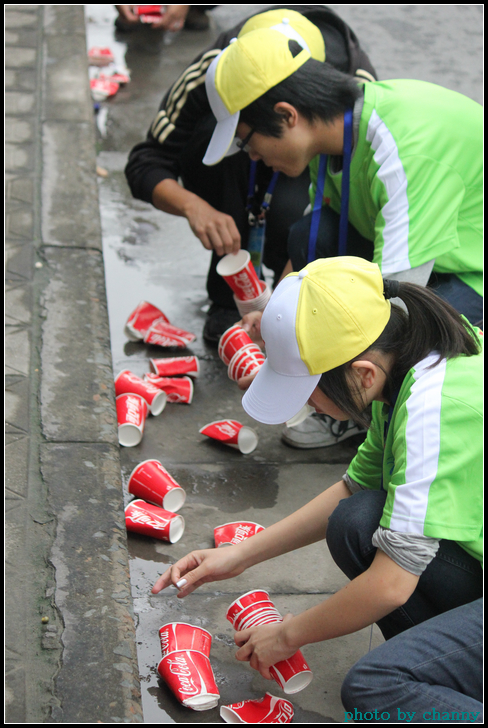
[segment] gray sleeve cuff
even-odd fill
[[[351,478],[346,472],[342,477],[342,478],[350,492],[353,494],[362,490],[363,490],[362,486],[356,481]]]
[[[380,549],[390,557],[394,562],[407,571],[417,576],[421,575],[425,569],[435,556],[439,547],[439,539],[429,537],[419,534],[411,534],[392,531],[384,528],[380,526],[373,535],[372,542],[374,546]]]

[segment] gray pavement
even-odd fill
[[[207,585],[183,601],[176,599],[174,590],[150,597],[150,586],[167,565],[194,548],[211,546],[214,526],[243,516],[268,526],[340,478],[354,451],[354,443],[324,450],[294,451],[280,443],[280,428],[256,425],[242,411],[238,389],[229,380],[216,352],[202,341],[207,256],[183,220],[170,217],[130,197],[123,174],[127,153],[145,134],[166,88],[219,31],[261,6],[221,6],[212,12],[212,29],[201,33],[183,32],[170,42],[145,34],[114,37],[113,6],[10,6],[6,6],[6,582],[6,722],[220,722],[217,709],[198,714],[181,708],[157,676],[159,625],[176,618],[205,626],[214,636],[211,658],[223,704],[281,690],[235,660],[232,633],[224,608],[238,595],[254,587],[269,588],[280,611],[301,611],[334,593],[346,581],[320,544],[262,565],[231,581]],[[382,78],[409,77],[432,81],[482,101],[482,10],[480,5],[333,5],[355,30]],[[157,304],[174,323],[198,334],[192,349],[203,365],[192,405],[168,405],[160,417],[148,419],[142,444],[135,448],[118,448],[112,375],[126,367],[141,375],[148,370],[148,359],[162,350],[128,342],[122,332],[128,314],[141,298]],[[125,533],[123,512],[129,473],[136,464],[153,456],[161,461],[187,491],[185,535],[174,545]],[[306,690],[292,697],[297,722],[344,722],[339,687],[349,667],[370,648],[370,629],[303,650],[316,678]],[[132,70],[132,82],[100,109],[95,125],[88,85],[87,44],[110,45]],[[248,457],[205,440],[197,431],[207,422],[228,416],[255,427],[259,435],[259,447]],[[108,171],[107,178],[95,177],[96,163]],[[383,639],[374,629],[372,647]]]

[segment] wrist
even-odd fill
[[[297,621],[297,617],[292,617],[283,621],[283,638],[286,648],[295,653],[307,642],[302,641],[300,638]]]

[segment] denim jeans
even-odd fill
[[[364,657],[351,669],[343,685],[342,698],[346,711],[353,713],[353,722],[376,722],[361,719],[357,714],[377,710],[385,713],[377,722],[402,722],[397,711],[416,712],[413,722],[444,722],[447,718],[422,717],[425,712],[446,708],[440,712],[458,711],[457,706],[464,706],[464,711],[479,712],[481,699],[482,617],[481,601],[483,584],[481,564],[454,542],[441,539],[438,553],[422,574],[414,593],[404,605],[377,622],[387,642]],[[386,498],[385,491],[362,491],[340,501],[330,518],[327,530],[327,542],[334,561],[351,580],[369,568],[376,553],[372,537],[379,524]],[[390,712],[390,720],[385,719]]]

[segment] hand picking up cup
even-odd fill
[[[179,702],[184,706],[197,711],[209,710],[217,706],[220,696],[215,680],[209,657],[201,652],[190,650],[179,650],[168,653],[158,664],[158,673],[172,691]]]
[[[130,393],[131,394],[123,394],[116,397],[116,408],[118,428],[118,438],[120,445],[127,447],[136,446],[141,442],[143,435],[146,418],[149,412],[149,407],[144,398],[139,395]]]
[[[168,377],[189,376],[194,379],[199,377],[200,368],[197,356],[189,356],[187,357],[178,357],[158,358],[150,359],[150,364],[154,373],[162,377]]]
[[[162,319],[169,323],[168,319],[162,311],[147,301],[141,301],[130,315],[125,325],[124,330],[127,337],[132,341],[142,341],[145,335],[153,323],[158,319]]]
[[[160,414],[164,409],[166,405],[167,399],[166,393],[152,384],[151,382],[145,381],[127,369],[119,373],[115,379],[115,390],[116,396],[124,394],[137,394],[144,398],[148,405],[151,414],[155,416]]]
[[[150,373],[146,373],[144,380],[151,384],[160,390],[164,391],[166,395],[168,403],[180,403],[191,404],[194,390],[192,378],[188,377],[163,377]]]
[[[161,507],[167,511],[176,512],[184,505],[186,498],[186,494],[184,490],[172,477],[158,460],[146,460],[136,466],[130,475],[128,483],[128,492],[132,495]]]
[[[228,723],[246,723],[250,724],[267,723],[288,723],[292,721],[294,713],[293,705],[288,701],[284,699],[276,697],[267,692],[261,700],[249,700],[236,703],[226,706],[221,706],[220,715],[223,720]]]
[[[182,622],[172,622],[164,625],[159,629],[159,634],[162,653],[163,658],[172,652],[183,650],[191,650],[199,652],[209,657],[211,648],[212,638],[211,634],[207,630]]]
[[[204,435],[231,447],[239,450],[244,454],[249,454],[254,451],[258,443],[258,438],[256,432],[251,428],[243,425],[237,421],[231,420],[213,421],[199,430],[200,434]]]
[[[231,623],[236,631],[240,631],[253,627],[282,621],[282,617],[270,599],[268,593],[263,590],[257,590],[245,594],[231,604],[227,611],[227,618]],[[286,694],[293,694],[307,687],[313,678],[313,674],[299,649],[292,657],[277,663],[269,668],[269,672]]]
[[[254,522],[239,521],[224,524],[215,528],[214,531],[214,535],[215,547],[217,548],[230,545],[234,545],[250,537],[263,530],[264,530],[264,527]]]
[[[175,544],[182,537],[185,527],[185,522],[182,516],[176,514],[165,510],[155,505],[146,502],[140,499],[137,499],[128,504],[125,509],[125,514],[126,530],[148,536]]]

